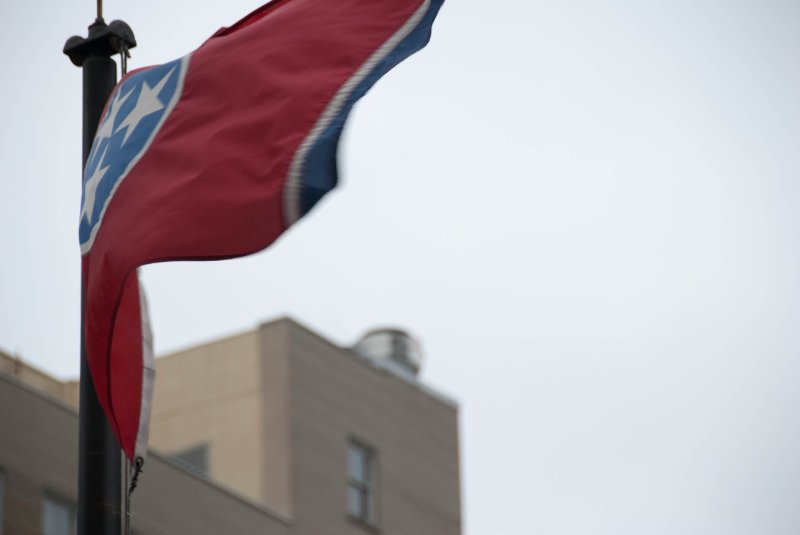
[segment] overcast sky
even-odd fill
[[[272,247],[255,256],[233,261],[150,266],[143,269],[159,354],[220,337],[287,314],[341,345],[352,345],[366,329],[397,324],[418,335],[427,353],[422,379],[460,401],[465,535],[602,534],[790,535],[800,533],[800,213],[800,3],[792,1],[446,0],[427,48],[390,73],[355,107],[340,149],[342,185]],[[67,36],[84,33],[94,14],[94,1],[0,1],[3,121],[0,127],[0,245],[0,347],[62,378],[78,375],[81,73],[60,53]],[[256,8],[260,0],[106,1],[106,18],[127,20],[137,36],[131,67],[167,62],[195,49],[210,34]]]

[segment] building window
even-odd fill
[[[170,457],[175,463],[186,470],[204,478],[208,478],[209,471],[208,450],[208,444],[201,444],[173,454]]]
[[[62,499],[52,496],[46,496],[43,501],[42,516],[42,535],[75,535],[76,531],[76,519],[75,508],[68,502]]]
[[[353,518],[371,525],[376,525],[376,511],[375,502],[377,485],[376,484],[375,454],[372,449],[359,442],[349,441],[347,453],[347,471],[348,475],[347,486],[347,494],[348,514]]]

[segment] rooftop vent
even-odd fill
[[[352,348],[357,354],[378,364],[413,377],[418,375],[423,359],[420,345],[417,340],[403,330],[392,328],[382,328],[369,331]]]

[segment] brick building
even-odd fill
[[[419,360],[414,340],[398,330],[370,332],[354,349],[339,347],[292,320],[283,318],[249,331],[164,356],[156,361],[157,375],[151,427],[151,453],[133,503],[133,531],[135,535],[224,533],[278,535],[355,535],[367,533],[390,535],[459,535],[461,531],[457,405],[416,379]],[[58,381],[11,357],[0,353],[0,463],[0,535],[72,533],[57,530],[73,521],[76,488],[77,436],[77,383]]]

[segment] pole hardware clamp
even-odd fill
[[[88,29],[88,37],[73,36],[67,39],[63,51],[70,59],[74,65],[81,67],[86,59],[93,56],[110,57],[117,53],[122,54],[124,58],[130,57],[128,51],[136,46],[136,41],[132,30],[128,24],[120,20],[114,20],[108,24],[99,16]]]

